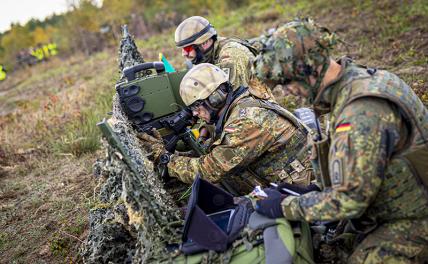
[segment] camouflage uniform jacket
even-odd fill
[[[233,87],[236,89],[241,86],[248,87],[251,94],[260,99],[266,99],[275,102],[274,97],[269,87],[268,87],[256,78],[252,76],[251,69],[252,62],[255,58],[254,52],[246,41],[238,38],[227,38],[219,37],[209,55],[207,63],[215,64],[229,75],[229,80]],[[200,128],[201,129],[207,126],[202,120]]]
[[[367,217],[379,223],[402,219],[428,218],[428,204],[427,191],[421,182],[428,172],[428,154],[427,150],[428,138],[428,111],[409,86],[395,75],[386,71],[373,71],[353,64],[342,59],[342,72],[336,81],[331,84],[322,98],[331,111],[330,130],[329,173],[332,186],[324,188],[323,192],[313,192],[297,197],[290,196],[283,200],[282,206],[285,217],[290,220],[304,219],[308,221],[322,220],[326,221]]]
[[[216,65],[219,67],[229,75],[229,80],[233,87],[239,88],[240,86],[249,87],[251,93],[259,98],[273,100],[273,96],[269,88],[252,76],[251,70],[251,66],[255,56],[250,46],[245,41],[238,38],[225,38],[219,37],[214,45],[210,60],[208,62]]]
[[[309,183],[312,172],[309,168],[310,161],[306,149],[306,134],[289,121],[271,110],[254,106],[254,102],[259,101],[247,91],[232,102],[227,115],[221,135],[212,145],[208,154],[197,158],[186,157],[173,155],[168,165],[168,174],[190,184],[198,173],[205,179],[211,182],[227,181],[240,194],[244,194],[252,189],[257,184],[265,185],[269,182],[284,181],[297,183],[305,185]]]

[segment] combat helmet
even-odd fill
[[[319,88],[328,68],[330,60],[330,52],[338,41],[337,36],[326,28],[318,26],[312,19],[302,19],[287,23],[279,27],[270,35],[266,36],[263,42],[263,47],[260,53],[256,58],[254,62],[253,69],[254,73],[259,79],[273,81],[278,84],[284,84],[291,81],[298,81],[309,93],[309,101],[314,102],[315,97],[320,93]],[[309,81],[310,75],[316,79],[316,83],[311,85]],[[320,72],[316,71],[321,68]]]
[[[218,67],[208,63],[201,63],[201,64],[194,66],[183,78],[180,85],[180,95],[184,103],[191,108],[196,106],[203,105],[208,111],[210,115],[210,123],[216,123],[219,118],[218,115],[220,111],[226,104],[230,103],[231,96],[233,91],[230,83],[229,83],[227,74]]]
[[[183,78],[180,84],[180,95],[184,103],[188,106],[190,106],[196,102],[201,101],[207,99],[212,102],[217,101],[215,100],[216,94],[215,92],[220,85],[228,82],[228,78],[227,74],[218,67],[214,65],[207,63],[203,63],[193,67],[193,68],[189,70]]]
[[[193,16],[186,19],[180,23],[175,32],[175,42],[177,47],[180,48],[191,45],[199,45],[203,43],[212,37],[217,35],[217,33],[213,26],[210,24],[208,20],[200,16]]]

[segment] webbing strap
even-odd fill
[[[220,41],[222,45],[224,45],[230,42],[236,42],[244,46],[255,56],[256,56],[259,54],[259,50],[250,44],[247,40],[236,37],[230,37],[225,39],[224,39]]]
[[[247,101],[240,103],[240,106],[245,107],[258,107],[274,111],[277,114],[293,123],[296,127],[303,131],[307,136],[308,132],[309,134],[310,128],[308,127],[295,116],[290,112],[279,105],[275,103],[266,100],[260,99],[252,99],[254,100]]]
[[[224,120],[226,117],[229,111],[231,105],[234,100],[247,91],[248,88],[243,86],[240,86],[238,89],[232,92],[229,92],[229,93],[226,100],[225,107],[226,108],[221,114],[215,126],[216,127],[215,132],[216,137],[217,137],[221,134],[223,127]]]

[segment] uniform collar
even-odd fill
[[[314,105],[314,109],[318,112],[322,114],[327,113],[331,111],[331,107],[334,105],[341,87],[343,87],[340,84],[346,71],[349,67],[352,61],[350,58],[345,56],[336,61],[341,66],[341,70],[336,78],[326,85],[326,87],[319,96],[319,98]]]
[[[220,51],[220,42],[226,39],[227,38],[222,37],[218,37],[216,41],[212,44],[214,45],[211,51],[210,51],[211,53],[207,56],[211,57],[209,59],[209,62],[215,64],[215,63],[218,59]]]

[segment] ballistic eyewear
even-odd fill
[[[189,53],[193,51],[194,50],[194,46],[192,45],[187,46],[183,47],[183,50],[187,53]]]

